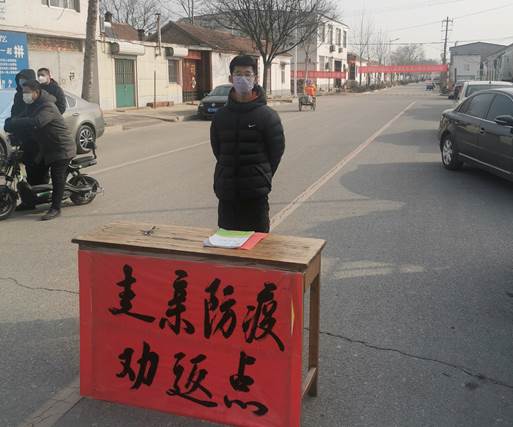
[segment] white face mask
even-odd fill
[[[241,95],[246,95],[250,93],[253,89],[255,85],[255,78],[253,75],[252,77],[246,76],[233,76],[233,86],[236,92]]]
[[[38,79],[39,83],[44,84],[45,84],[49,83],[49,79],[50,80],[48,76],[47,76],[42,75],[38,76]]]
[[[32,104],[34,101],[32,97],[32,93],[23,93],[23,99],[24,103],[28,104]]]

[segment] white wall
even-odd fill
[[[169,83],[168,68],[168,59],[164,55],[155,57],[155,46],[151,43],[144,43],[145,47],[145,54],[138,56],[126,56],[120,55],[116,57],[135,60],[136,88],[136,107],[144,107],[154,101],[154,70],[157,70],[156,76],[157,102],[172,102],[176,104],[182,103],[182,88],[180,84]],[[116,109],[115,72],[115,57],[111,53],[111,43],[105,42],[98,42],[99,85],[100,105],[103,109],[108,110]],[[182,66],[180,61],[180,76]]]
[[[29,55],[29,67],[35,70],[44,67],[50,69],[54,80],[58,82],[61,87],[65,90],[79,96],[81,95],[82,87],[83,61],[83,52],[42,51],[30,50]]]
[[[61,8],[49,7],[42,4],[41,0],[5,0],[5,3],[0,3],[2,7],[0,12],[0,25],[3,31],[16,31],[28,33],[52,35],[54,36],[76,38],[85,38],[88,0],[80,0],[80,13],[74,10]]]
[[[229,83],[229,65],[231,61],[236,55],[225,53],[216,52],[212,52],[211,56],[212,78],[212,90],[217,86]]]
[[[480,67],[481,59],[480,55],[453,55],[453,61],[450,66],[450,75],[451,81],[464,80],[480,80]],[[457,73],[457,75],[455,79],[455,69]]]

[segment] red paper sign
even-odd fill
[[[428,64],[426,65],[404,65],[396,66],[398,65],[388,66],[377,65],[375,66],[366,66],[358,67],[358,72],[362,74],[375,73],[420,73],[443,72],[448,71],[448,65],[436,65]]]
[[[347,72],[329,71],[317,71],[313,70],[306,73],[305,70],[298,70],[296,78],[300,79],[304,79],[306,74],[308,78],[314,79],[317,78],[344,79],[346,79]],[[292,72],[292,76],[294,77],[294,72]]]
[[[296,273],[128,255],[97,251],[79,250],[81,359],[80,368],[81,393],[86,396],[239,426],[300,426],[303,305],[302,275]]]

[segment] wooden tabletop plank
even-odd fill
[[[222,258],[233,260],[248,261],[280,266],[297,270],[305,269],[326,244],[325,240],[277,235],[271,233],[252,250],[209,248],[203,246],[204,240],[213,234],[214,230],[199,228],[143,223],[118,222],[105,225],[91,232],[77,237],[71,241],[89,247],[97,247],[137,251],[142,252],[152,252]]]

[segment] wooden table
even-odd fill
[[[92,232],[74,238],[73,242],[79,244],[79,253],[112,254],[134,257],[149,257],[196,263],[205,263],[222,266],[226,268],[266,270],[292,274],[299,280],[301,296],[310,290],[308,365],[306,378],[302,378],[301,397],[307,395],[316,396],[318,391],[319,357],[320,299],[321,252],[325,244],[324,240],[270,234],[253,249],[249,251],[203,247],[203,241],[214,232],[208,229],[152,224],[120,222],[104,226]],[[80,260],[81,334],[81,347],[83,340],[92,341],[91,320],[83,320],[84,310],[89,310],[96,303],[91,288],[98,285],[84,283],[90,281],[85,271],[92,268]],[[92,349],[86,349],[83,353],[81,348],[81,382],[89,382],[88,378],[83,377],[84,372],[90,375],[90,369],[82,366],[82,357],[84,363],[91,363]],[[138,292],[146,285],[138,283]]]

